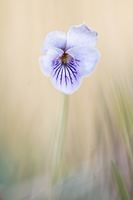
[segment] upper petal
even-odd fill
[[[55,47],[61,49],[65,49],[66,45],[66,34],[63,32],[59,30],[58,31],[54,31],[48,34],[44,40],[41,50],[44,54],[45,53],[51,48]]]
[[[79,72],[81,76],[87,76],[93,72],[95,68],[98,61],[100,55],[98,50],[97,50],[93,48],[79,47],[75,47],[73,48],[72,48],[66,51],[66,53],[73,57],[73,58],[78,61],[77,62],[79,67]]]
[[[83,24],[76,26],[72,26],[69,30],[67,34],[67,45],[66,49],[67,49],[78,46],[83,47],[94,47],[96,45],[97,41],[97,34],[98,36],[97,32],[92,29],[84,23]]]
[[[56,48],[51,48],[53,49],[49,49],[46,53],[46,55],[42,56],[39,58],[40,64],[41,69],[44,75],[49,76],[50,76],[51,72],[53,68],[53,62],[59,58],[64,53],[63,50]]]

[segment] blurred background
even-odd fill
[[[78,200],[121,200],[133,199],[133,55],[133,26],[132,22],[133,16],[133,0],[103,0],[99,1],[93,0],[16,0],[0,0],[0,77],[0,200],[41,200],[45,199]],[[44,55],[40,51],[45,36],[50,32],[59,29],[67,33],[71,25],[78,25],[84,22],[89,26],[98,32],[98,43],[96,47],[100,52],[101,56],[95,71],[90,77],[84,78],[80,87],[75,93],[69,96],[69,110],[65,141],[63,152],[63,174],[60,181],[54,187],[54,196],[53,193],[53,187],[51,183],[51,159],[53,152],[53,148],[59,115],[61,98],[62,94],[53,87],[50,78],[46,77],[41,73],[38,60],[40,55]]]

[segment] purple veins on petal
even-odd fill
[[[76,69],[68,64],[67,70],[68,70],[68,72],[71,79],[73,78],[71,78],[71,73],[73,74],[74,78],[77,80],[76,75],[75,74],[77,74],[77,72]],[[73,71],[73,69],[75,70]],[[72,84],[74,84],[71,82]],[[71,70],[69,71],[69,70]],[[70,71],[71,71],[71,72]]]
[[[63,66],[62,69],[60,79],[60,84],[62,84],[63,72]]]
[[[60,77],[60,84],[62,84],[63,76],[64,76],[65,81],[65,85],[68,86],[69,81],[72,85],[73,83],[73,77],[77,82],[77,76],[76,78],[77,73],[77,69],[76,69],[78,65],[77,64],[78,61],[74,61],[76,60],[67,54],[65,52],[62,56],[55,61],[53,63],[53,77],[55,76],[57,82],[59,77]]]
[[[54,73],[54,77],[56,74],[56,80],[57,80],[60,72],[62,68],[62,64],[63,63],[59,62],[59,60],[55,60],[57,61],[53,62],[53,64],[55,67],[53,69]]]
[[[67,87],[67,81],[69,81],[69,79],[66,74],[66,67],[64,65],[65,77],[65,82]]]
[[[55,74],[55,76],[57,72],[56,80],[57,80],[60,72],[62,68],[62,65],[61,65],[56,69]]]
[[[67,69],[71,83],[72,84],[73,84],[73,80],[72,79],[71,74],[68,68]]]

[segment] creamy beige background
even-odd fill
[[[38,59],[42,54],[40,50],[43,41],[46,35],[50,32],[59,29],[67,33],[68,29],[73,25],[78,25],[84,22],[99,33],[97,49],[99,49],[101,56],[95,72],[90,77],[84,78],[81,87],[75,93],[70,96],[70,107],[66,145],[69,147],[66,154],[69,158],[69,162],[76,163],[85,157],[89,157],[92,152],[93,130],[93,118],[97,104],[99,104],[98,91],[99,86],[104,92],[110,86],[114,79],[127,77],[133,73],[132,67],[133,63],[133,0],[53,0],[1,0],[0,15],[0,37],[1,35],[0,44],[0,121],[1,133],[5,139],[7,146],[16,157],[23,161],[25,158],[26,153],[29,149],[24,150],[26,144],[30,145],[32,154],[37,155],[37,159],[49,159],[48,156],[51,151],[55,130],[60,102],[61,94],[51,84],[50,78],[43,76],[39,67]]]

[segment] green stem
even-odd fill
[[[63,94],[62,95],[62,100],[60,110],[59,121],[57,129],[57,133],[56,133],[54,149],[53,154],[53,175],[52,179],[53,177],[53,182],[55,183],[61,178],[62,172],[62,157],[65,138],[67,125],[68,113],[68,97],[70,96]]]

